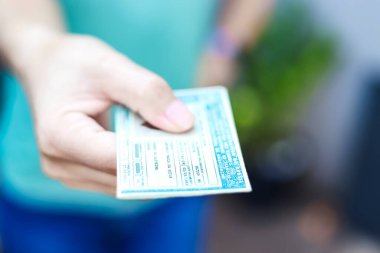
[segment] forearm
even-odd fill
[[[225,3],[224,9],[219,22],[219,26],[223,28],[228,35],[239,48],[250,46],[255,42],[265,26],[269,18],[273,8],[275,0],[227,0]]]
[[[46,46],[56,35],[64,31],[64,27],[58,4],[55,0],[0,0],[0,54],[4,64],[15,72],[19,72],[32,62],[35,55],[41,52],[42,48]]]
[[[242,49],[252,47],[265,26],[272,11],[275,0],[225,0],[223,8],[216,28],[211,35],[206,48],[205,53],[201,60],[197,82],[199,86],[222,85],[229,86],[233,84],[236,76],[236,59],[239,55]]]

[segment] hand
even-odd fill
[[[153,73],[137,65],[97,39],[85,36],[63,35],[55,35],[48,39],[28,56],[31,60],[21,65],[18,71],[26,88],[33,111],[36,131],[41,157],[41,162],[44,172],[49,176],[60,181],[67,186],[101,192],[111,195],[115,195],[116,173],[116,141],[115,134],[105,129],[107,121],[106,113],[112,104],[117,103],[123,104],[139,114],[153,125],[166,131],[175,132],[185,131],[191,128],[194,121],[193,116],[183,103],[176,99],[167,83],[161,78]]]
[[[202,87],[207,86],[223,85],[228,87],[232,86],[235,80],[236,72],[236,62],[232,59],[226,58],[209,51],[206,51],[203,56],[200,63],[199,68],[197,84]]]

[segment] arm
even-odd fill
[[[96,38],[69,34],[65,32],[58,6],[54,0],[0,0],[0,52],[9,68],[21,79],[28,96],[33,113],[42,166],[45,173],[71,187],[98,191],[114,195],[116,180],[116,135],[106,129],[107,122],[106,115],[107,111],[112,104],[119,103],[131,108],[156,127],[173,132],[182,132],[193,126],[193,116],[181,102],[176,99],[168,85],[163,79],[151,72],[137,65]]]
[[[251,47],[258,38],[268,21],[274,5],[274,0],[229,0],[225,1],[218,21],[217,26],[211,38],[201,61],[198,84],[203,85],[230,85],[233,81],[235,73],[235,60],[242,49]]]
[[[54,0],[36,0],[32,1],[22,0],[0,0],[0,54],[4,60],[6,65],[16,72],[22,65],[26,63],[34,50],[38,51],[38,47],[42,47],[53,37],[64,31],[64,25],[57,5]]]
[[[222,27],[231,39],[235,43],[239,50],[245,47],[251,46],[257,39],[266,25],[272,11],[274,4],[274,0],[235,0],[233,1],[227,1],[219,22],[219,26]]]

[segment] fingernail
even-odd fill
[[[184,103],[177,99],[177,100],[173,101],[167,108],[165,112],[168,119],[170,121],[175,125],[177,126],[183,131],[187,130],[193,127],[194,121],[194,117],[192,113],[190,111],[184,104]]]

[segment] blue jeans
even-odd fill
[[[60,214],[27,209],[18,205],[5,197],[1,201],[1,233],[4,253],[98,253],[109,252],[116,253],[120,252],[143,253],[188,253],[201,252],[205,236],[205,218],[207,217],[206,198],[183,198],[175,199],[151,212],[132,218],[110,218],[68,214]]]

